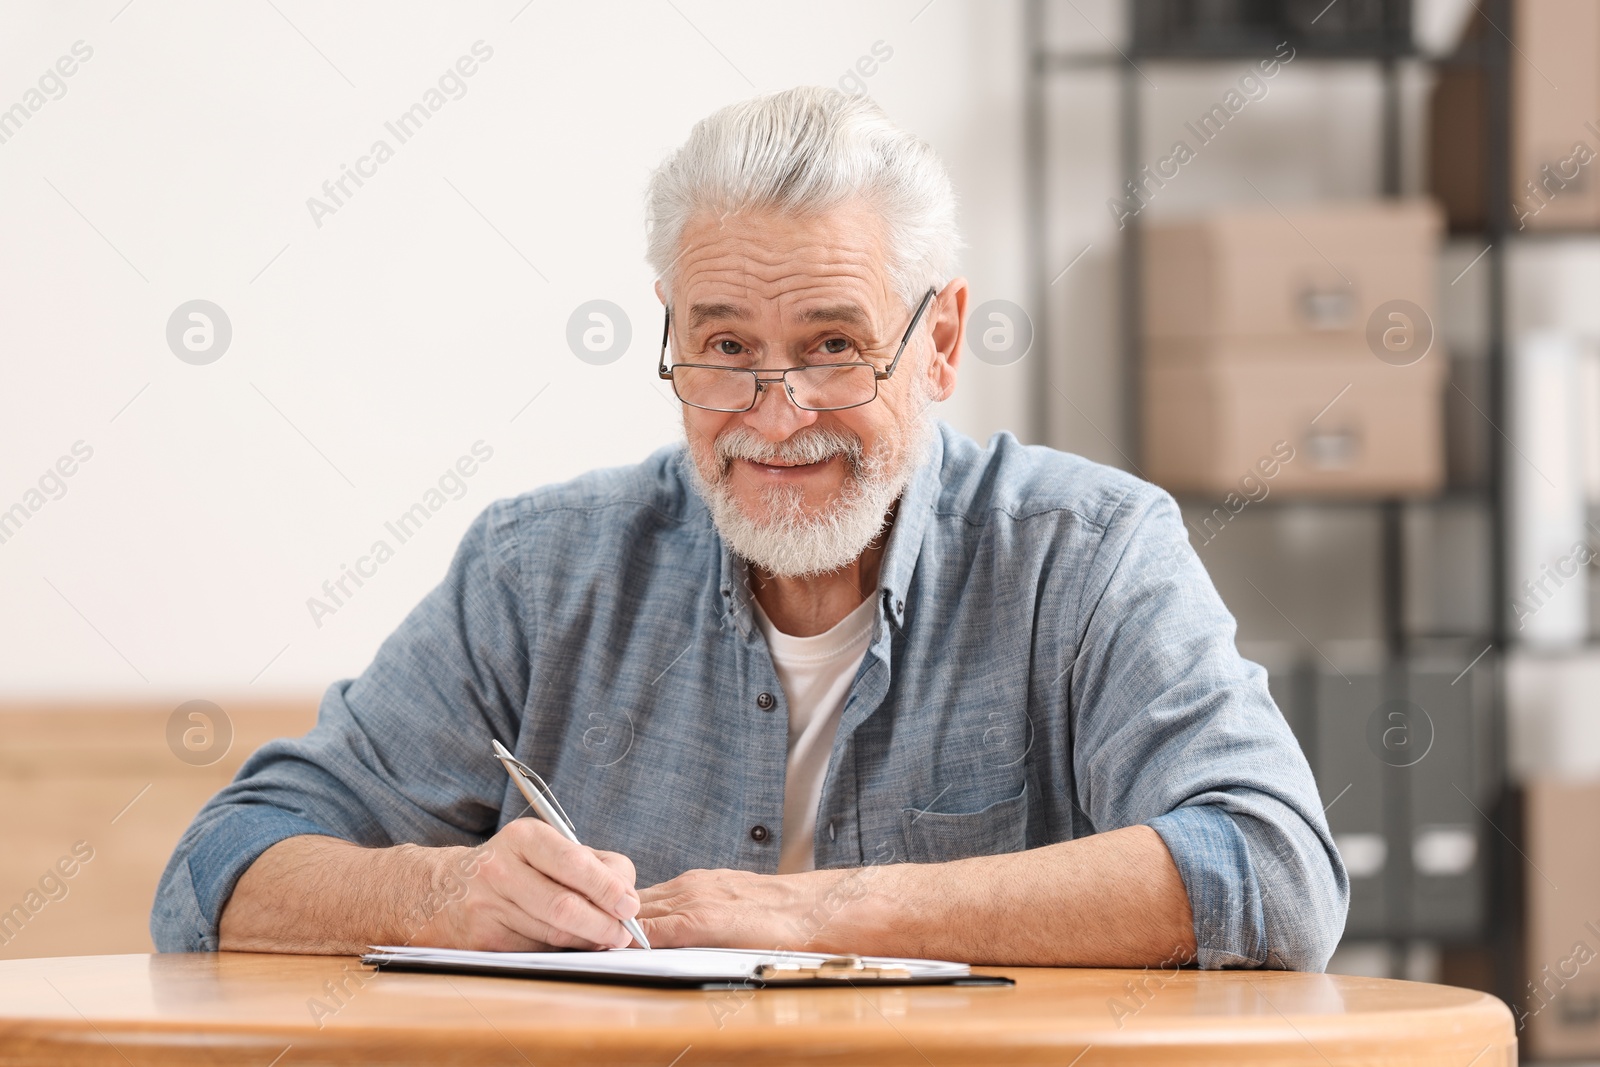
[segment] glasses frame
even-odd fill
[[[880,370],[875,365],[864,360],[786,368],[781,370],[768,372],[764,378],[759,370],[706,364],[678,363],[670,367],[665,363],[672,324],[670,304],[665,311],[665,320],[658,364],[658,377],[672,382],[674,393],[681,402],[702,410],[730,413],[739,413],[752,410],[756,407],[768,385],[781,383],[788,398],[798,409],[812,411],[830,411],[847,410],[873,402],[878,396],[878,383],[887,380],[893,375],[908,344],[927,307],[937,294],[936,287],[930,286],[924,295],[902,337],[894,357],[886,369]],[[789,374],[800,371],[843,368],[861,365],[872,370],[874,375],[874,387],[872,396],[858,403],[827,407],[813,407],[800,403],[788,378]],[[681,396],[673,372],[678,366],[750,375],[754,378],[756,386],[752,401],[743,408],[713,407],[694,403]]]

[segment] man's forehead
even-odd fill
[[[683,230],[677,263],[676,304],[684,308],[683,323],[690,329],[717,322],[750,322],[775,319],[794,324],[832,324],[867,329],[887,313],[894,302],[883,250],[881,219],[861,202],[850,202],[828,211],[799,216],[773,211],[748,211],[699,215]]]
[[[870,328],[875,320],[870,310],[851,298],[826,297],[816,300],[785,301],[781,296],[777,301],[777,310],[784,319],[804,324],[834,324],[851,326],[862,329]],[[692,329],[714,322],[747,322],[771,314],[774,309],[768,301],[714,300],[691,302],[688,311],[688,327]]]

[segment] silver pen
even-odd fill
[[[494,740],[493,745],[496,758],[500,761],[519,790],[539,817],[575,844],[581,844],[572,823],[547,785],[539,775],[520,761],[498,741]],[[620,920],[626,931],[645,949],[651,948],[642,928],[635,918]]]

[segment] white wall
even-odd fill
[[[0,8],[0,108],[41,103],[26,94],[80,40],[93,53],[0,146],[0,511],[42,504],[0,547],[0,697],[106,695],[152,700],[312,692],[363,669],[380,641],[440,576],[463,529],[488,501],[602,465],[629,463],[678,436],[676,411],[652,374],[660,312],[642,256],[641,193],[648,172],[701,116],[730,101],[800,83],[833,84],[880,40],[894,52],[865,85],[893,116],[944,154],[963,198],[968,271],[978,298],[1026,300],[1021,158],[1022,35],[1016,2],[828,2],[795,9],[694,0],[624,3],[230,3],[107,0],[81,4],[13,3]],[[314,625],[306,600],[359,556],[456,460],[482,439],[494,457],[335,614]],[[972,435],[1024,426],[1029,362],[998,368],[970,359],[944,416]],[[569,313],[595,297],[622,305],[635,334],[626,358],[601,368],[579,361],[564,342]],[[230,349],[209,366],[181,363],[165,341],[168,316],[193,298],[216,302],[233,324]],[[494,53],[407,144],[383,129],[481,39]],[[395,155],[318,227],[306,203],[381,136]],[[92,451],[55,500],[27,494],[78,441]]]

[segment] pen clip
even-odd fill
[[[496,757],[509,770],[520,775],[539,791],[542,797],[549,802],[555,812],[566,823],[566,829],[575,831],[575,824],[570,816],[566,813],[550,788],[540,775],[514,756],[499,741],[495,740]]]

